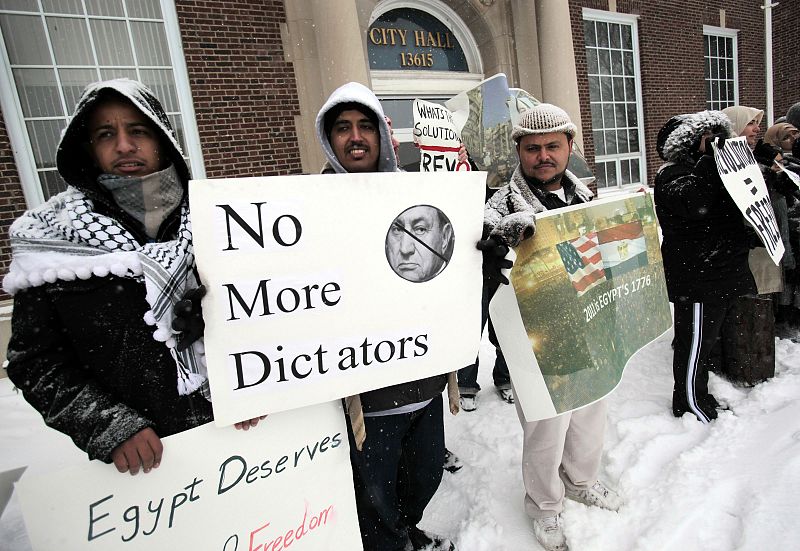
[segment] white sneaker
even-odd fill
[[[502,400],[510,404],[514,404],[514,397],[511,388],[505,389],[497,389]]]
[[[534,534],[537,540],[546,551],[568,551],[568,548],[564,532],[561,514],[556,515],[533,520],[533,524]]]
[[[613,511],[618,511],[623,502],[619,494],[606,486],[598,480],[590,488],[575,490],[565,487],[565,496],[573,500],[580,502],[590,506],[595,506]]]
[[[468,412],[476,410],[477,406],[477,399],[475,395],[462,395],[459,400],[460,404],[460,408],[464,411]]]

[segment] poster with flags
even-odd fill
[[[634,353],[666,331],[672,323],[664,278],[656,218],[651,197],[648,193],[636,193],[537,214],[536,232],[533,238],[525,240],[513,251],[516,257],[510,275],[511,285],[501,286],[490,305],[490,315],[513,380],[520,405],[528,421],[551,417],[589,404],[609,394],[621,380],[626,365]]]

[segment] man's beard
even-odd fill
[[[525,175],[526,180],[531,184],[539,188],[546,186],[553,183],[558,182],[563,178],[566,172],[566,168],[565,170],[561,172],[546,180],[541,180],[532,176]]]

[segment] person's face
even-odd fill
[[[444,262],[443,258],[452,237],[452,230],[449,223],[442,225],[437,212],[433,207],[419,206],[407,210],[395,219],[388,236],[387,245],[387,256],[394,270],[405,279],[416,282],[425,281],[437,274]]]
[[[95,107],[88,120],[89,142],[90,152],[101,172],[123,176],[145,176],[162,169],[162,160],[159,153],[159,138],[148,118],[127,101],[114,99],[105,101]]]
[[[756,145],[759,132],[759,123],[754,119],[749,122],[742,131],[739,136],[746,138],[748,146],[753,147]]]
[[[331,131],[330,140],[333,151],[340,164],[350,173],[367,172],[377,172],[380,149],[379,136],[379,129],[371,122],[367,116],[357,110],[346,110],[339,114],[334,123]]]
[[[566,170],[571,150],[572,142],[565,133],[559,132],[525,135],[518,141],[517,148],[521,170],[526,177],[546,183],[545,189],[558,189],[560,185],[560,178]]]
[[[791,152],[793,148],[795,142],[800,134],[800,130],[794,127],[792,127],[787,129],[787,133],[784,138],[780,141],[780,145],[783,151]]]

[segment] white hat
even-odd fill
[[[519,141],[522,136],[534,134],[542,134],[558,132],[566,133],[570,139],[574,138],[577,131],[576,125],[572,123],[567,113],[562,109],[554,105],[545,103],[541,103],[524,112],[518,124],[513,126],[512,137],[515,141]]]

